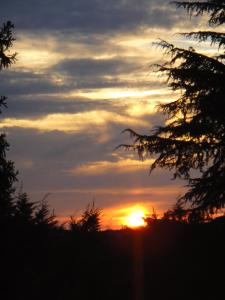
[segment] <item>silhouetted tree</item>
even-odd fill
[[[70,216],[70,221],[69,219],[68,226],[69,230],[73,233],[78,232],[82,229],[81,228],[79,221],[73,216]]]
[[[150,226],[155,223],[159,220],[159,216],[156,211],[154,207],[152,207],[152,213],[143,218],[147,225],[148,226]]]
[[[151,171],[158,167],[174,171],[174,178],[181,178],[187,180],[189,189],[178,201],[191,206],[193,214],[201,218],[209,214],[213,214],[225,206],[225,89],[224,81],[225,77],[225,51],[225,33],[212,31],[183,33],[185,37],[193,38],[200,42],[211,41],[211,45],[218,45],[218,55],[210,56],[197,52],[194,48],[182,49],[162,40],[157,43],[171,58],[167,64],[157,65],[157,71],[167,76],[167,82],[173,91],[181,91],[181,96],[175,101],[159,105],[159,111],[165,115],[167,121],[164,126],[159,126],[152,130],[151,135],[141,135],[130,129],[126,129],[134,139],[134,143],[130,145],[121,145],[129,149],[133,149],[141,156],[145,153],[157,156],[151,167]],[[177,7],[183,7],[192,15],[198,16],[206,13],[209,17],[209,26],[215,26],[224,25],[225,19],[225,0],[209,0],[207,1],[188,2],[178,1],[174,2]],[[193,170],[198,170],[199,175],[193,176]]]
[[[85,210],[82,215],[81,219],[79,222],[79,226],[80,226],[82,231],[89,232],[96,232],[100,230],[101,226],[101,209],[95,207],[95,205],[94,200],[93,202],[88,204]]]
[[[182,222],[186,222],[188,220],[189,210],[185,209],[183,205],[184,204],[177,202],[172,209],[165,212],[163,216],[163,219],[166,220],[172,220]]]
[[[7,142],[5,134],[1,133],[0,136],[0,220],[5,220],[12,216],[14,210],[13,201],[13,194],[15,190],[13,185],[17,179],[17,172],[15,169],[14,164],[11,160],[7,160],[6,154],[9,149],[9,143]],[[8,22],[3,24],[3,26],[0,30],[0,70],[7,68],[15,61],[16,53],[10,54],[9,50],[12,46],[14,39],[12,35],[12,30],[14,27],[12,23],[8,21]],[[0,114],[2,107],[7,107],[6,102],[6,97],[2,96],[0,98]]]
[[[46,199],[48,195],[48,193],[41,202],[40,200],[40,202],[35,211],[34,217],[34,221],[36,225],[45,228],[53,228],[55,227],[57,223],[54,211],[50,212],[50,207]]]
[[[30,201],[29,197],[28,197],[27,193],[23,192],[21,188],[16,198],[15,209],[15,217],[16,221],[24,225],[29,225],[33,223],[34,223],[34,219],[35,203]]]

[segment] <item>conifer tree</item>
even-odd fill
[[[181,91],[181,95],[177,100],[164,104],[159,105],[159,111],[165,115],[166,120],[165,125],[153,128],[150,135],[142,135],[130,129],[126,129],[134,139],[134,143],[130,145],[121,145],[126,148],[136,150],[142,157],[144,152],[157,157],[151,167],[151,171],[158,167],[173,171],[174,178],[181,178],[188,181],[188,188],[186,193],[177,201],[191,208],[194,216],[201,219],[222,209],[225,205],[225,79],[225,34],[224,30],[225,16],[225,0],[208,0],[206,1],[178,1],[172,2],[179,8],[183,8],[193,16],[201,16],[205,14],[208,16],[208,24],[211,30],[185,33],[186,37],[202,42],[210,41],[212,46],[217,46],[217,54],[212,56],[197,52],[192,46],[188,49],[182,49],[162,40],[158,43],[171,58],[166,64],[156,66],[158,71],[167,76],[167,82],[173,91]],[[199,175],[193,176],[193,170],[198,170]],[[219,31],[213,28],[219,27]]]
[[[6,139],[5,133],[0,133],[0,221],[4,221],[9,218],[12,217],[14,209],[13,202],[13,197],[14,189],[13,185],[17,178],[17,173],[15,170],[14,163],[6,158],[6,154],[9,149],[9,144]],[[3,24],[3,26],[0,30],[0,71],[5,68],[7,68],[15,61],[16,53],[10,54],[9,50],[12,46],[14,39],[12,34],[12,30],[14,27],[12,23],[8,21],[8,22]],[[2,111],[2,107],[6,107],[6,97],[1,95],[0,100],[0,114]]]
[[[34,221],[36,225],[42,228],[53,228],[55,227],[57,223],[54,211],[52,213],[50,210],[49,204],[46,200],[46,199],[49,194],[47,194],[39,204],[36,208],[34,216]]]
[[[33,222],[34,224],[34,217],[35,203],[30,201],[29,197],[28,197],[27,193],[23,192],[22,189],[21,189],[18,194],[16,199],[15,208],[15,218],[18,223],[25,225],[31,225]]]
[[[94,200],[93,202],[88,204],[85,210],[82,215],[81,219],[78,223],[82,231],[87,232],[97,232],[100,230],[101,226],[101,209],[95,207],[95,205]]]
[[[73,233],[77,233],[77,232],[81,231],[80,224],[74,216],[70,216],[70,221],[69,219],[68,226],[69,230]]]

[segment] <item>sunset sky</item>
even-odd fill
[[[15,24],[15,38],[14,49],[18,54],[18,61],[8,70],[1,71],[0,94],[8,96],[8,108],[1,117],[0,128],[4,128],[11,146],[9,157],[14,161],[19,173],[19,179],[23,184],[24,189],[34,201],[41,200],[46,193],[50,193],[48,200],[60,219],[80,212],[93,198],[97,206],[103,209],[105,227],[118,227],[122,225],[123,216],[133,207],[144,207],[147,213],[153,207],[160,212],[171,207],[181,193],[185,182],[171,181],[171,174],[159,169],[149,176],[149,167],[152,159],[148,157],[144,162],[140,162],[136,154],[122,150],[114,150],[118,144],[131,142],[127,134],[121,134],[122,129],[131,128],[141,133],[148,133],[156,125],[162,124],[163,118],[154,108],[157,103],[169,101],[176,98],[176,94],[172,93],[165,84],[165,80],[151,71],[150,64],[162,63],[166,58],[160,49],[151,44],[159,38],[183,47],[189,47],[194,44],[175,33],[201,29],[205,24],[202,19],[190,19],[184,11],[168,4],[169,0],[19,0],[5,1],[1,8],[0,15],[1,23],[10,19]],[[207,47],[199,46],[202,52],[209,51]]]

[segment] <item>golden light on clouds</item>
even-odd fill
[[[95,127],[99,127],[100,133],[106,127],[109,122],[112,122],[126,126],[136,125],[149,126],[149,123],[143,120],[143,121],[131,117],[108,111],[100,110],[94,110],[78,113],[66,113],[62,114],[60,113],[47,115],[44,117],[36,119],[29,119],[9,118],[3,119],[0,123],[0,128],[18,127],[27,128],[32,128],[43,131],[48,131],[57,130],[67,132],[81,132],[87,130],[90,132],[93,130],[93,126]]]
[[[113,39],[113,43],[120,49],[122,49],[124,54],[128,57],[135,57],[139,56],[141,63],[143,67],[150,64],[153,59],[155,60],[156,58],[161,56],[161,55],[156,47],[153,47],[152,43],[159,39],[159,37],[163,37],[167,40],[171,38],[171,32],[168,32],[168,30],[153,27],[149,28],[142,28],[139,32],[123,35],[119,34]],[[176,31],[172,32],[175,33]]]
[[[25,50],[22,55],[19,56],[20,65],[19,65],[17,66],[18,68],[21,64],[22,66],[26,66],[26,68],[38,68],[40,69],[48,66],[52,64],[52,65],[58,61],[59,57],[57,54],[52,53],[49,51],[42,49],[44,50],[27,49],[27,51]]]
[[[72,169],[68,172],[72,172],[73,174],[88,175],[97,175],[106,173],[111,172],[122,173],[127,172],[131,172],[136,171],[144,168],[148,169],[151,164],[152,164],[153,160],[147,160],[143,161],[131,159],[121,159],[119,160],[114,162],[108,161],[100,161],[87,163]]]
[[[131,98],[131,97],[142,98],[147,96],[160,95],[168,93],[168,90],[164,89],[164,90],[160,89],[154,90],[153,89],[149,90],[143,89],[133,88],[119,88],[121,89],[115,88],[102,88],[104,89],[94,90],[89,91],[75,92],[71,93],[71,96],[82,97],[86,97],[92,99],[103,100],[112,99]]]
[[[145,115],[146,114],[152,113],[156,112],[156,108],[157,102],[155,101],[150,101],[147,103],[139,103],[131,104],[127,109],[127,111],[128,115],[137,117],[141,117]]]
[[[17,53],[17,61],[13,69],[30,69],[35,72],[39,72],[57,63],[64,58],[64,54],[57,51],[59,41],[57,41],[57,38],[47,34],[43,36],[36,35],[24,33],[25,32],[18,31],[17,33],[18,35],[15,42],[15,48]]]

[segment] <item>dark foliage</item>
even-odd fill
[[[42,234],[34,228],[29,231],[22,231],[15,228],[8,232],[8,236],[1,237],[4,247],[0,248],[0,254],[2,276],[0,294],[1,299],[8,300],[14,299],[25,300],[53,299],[58,300],[64,299],[123,300],[145,300],[155,298],[160,300],[201,299],[222,299],[221,294],[223,284],[225,267],[224,253],[225,249],[224,236],[225,223],[223,217],[210,223],[199,225],[189,225],[169,220],[159,220],[150,228],[139,230],[104,231],[93,234],[69,232],[65,230],[50,231],[48,235]]]
[[[78,224],[81,230],[85,232],[96,232],[100,230],[101,224],[101,209],[95,207],[95,205],[94,201],[91,203],[89,203],[82,215],[81,219]]]
[[[44,229],[53,228],[56,226],[57,222],[56,217],[53,210],[52,212],[50,209],[50,206],[46,199],[48,195],[48,193],[40,202],[37,206],[34,213],[34,221],[35,225],[39,227]]]
[[[152,208],[152,213],[143,218],[145,222],[147,225],[147,226],[151,227],[153,225],[158,222],[159,218],[159,216],[156,211],[155,208]]]
[[[213,214],[225,206],[225,101],[225,66],[224,61],[225,33],[208,31],[186,33],[186,37],[193,37],[201,42],[210,39],[211,43],[218,45],[218,55],[212,57],[196,52],[194,48],[185,49],[179,48],[162,40],[157,43],[171,59],[167,64],[157,66],[158,72],[166,75],[168,84],[172,90],[181,92],[181,96],[175,101],[160,105],[157,109],[165,115],[167,121],[164,126],[160,126],[152,130],[151,135],[142,135],[135,132],[131,129],[126,129],[134,139],[134,144],[121,146],[137,151],[141,157],[143,153],[158,155],[151,167],[151,171],[157,167],[173,170],[174,178],[178,177],[187,180],[189,189],[179,200],[181,204],[190,204],[194,215],[202,219],[209,214]],[[174,2],[179,7],[184,7],[192,15],[201,15],[205,13],[209,15],[209,24],[216,26],[223,25],[225,20],[225,1],[211,1],[201,2]],[[193,170],[197,170],[201,174],[197,177],[193,177]]]
[[[70,216],[70,219],[68,223],[68,228],[71,232],[76,233],[80,231],[79,221],[73,216]]]
[[[0,30],[0,70],[4,68],[8,68],[11,64],[15,62],[16,57],[16,53],[10,54],[9,51],[12,46],[14,40],[12,31],[14,27],[14,25],[9,21],[5,23],[4,22],[2,27]]]
[[[224,14],[225,6],[225,1],[223,0],[209,0],[205,1],[195,1],[189,2],[191,1],[173,1],[172,3],[176,4],[177,8],[182,7],[187,10],[189,14],[194,14],[197,16],[202,15],[206,12],[209,16],[209,24],[212,25],[220,25],[224,24],[225,20],[225,12]]]
[[[15,209],[15,213],[14,218],[15,216],[15,222],[20,224],[21,225],[29,226],[34,224],[34,219],[35,203],[30,201],[29,196],[24,191],[23,193],[22,189],[20,190],[16,198]]]
[[[14,163],[6,158],[6,154],[9,149],[9,143],[7,142],[5,134],[1,133],[0,136],[0,221],[4,221],[12,217],[14,209],[13,200],[14,187],[12,186],[17,179],[17,171],[15,170]],[[14,39],[12,35],[13,24],[8,21],[0,30],[0,70],[7,68],[15,61],[16,54],[10,54],[9,51],[12,45]],[[0,113],[2,112],[1,109],[2,107],[6,107],[6,97],[2,96],[0,98]]]

